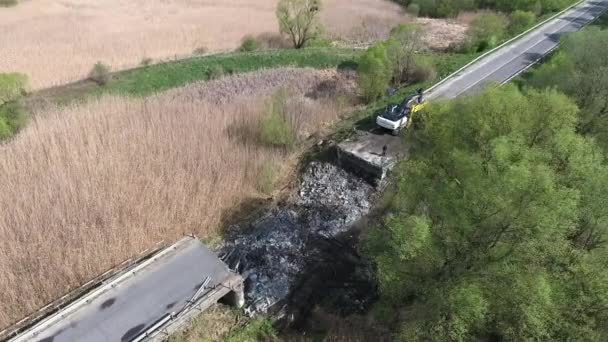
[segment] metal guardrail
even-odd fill
[[[585,2],[587,0],[580,0],[557,13],[516,36],[504,42],[498,46],[484,53],[449,75],[444,78],[426,90],[425,91],[426,95],[431,92],[438,87],[456,76],[464,70],[486,57],[506,46],[513,43],[518,40],[526,36],[530,33],[552,21],[565,13],[575,7]]]
[[[166,246],[166,242],[160,241],[154,246],[143,251],[139,255],[124,261],[118,265],[111,268],[77,288],[70,291],[56,300],[44,306],[32,314],[27,316],[0,332],[0,342],[5,342],[40,323],[57,312],[70,306],[70,304],[85,296],[88,293],[101,287],[112,278],[145,261],[153,257]]]

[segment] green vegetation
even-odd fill
[[[431,105],[408,137],[413,148],[409,160],[400,164],[395,171],[395,192],[388,214],[381,225],[371,230],[365,240],[365,250],[377,264],[377,278],[382,292],[377,312],[397,325],[403,341],[469,341],[478,339],[604,341],[608,338],[608,252],[605,247],[608,236],[608,170],[601,152],[592,140],[577,134],[578,108],[570,99],[554,90],[520,92],[516,87],[492,88],[479,95]]]
[[[272,321],[268,318],[260,317],[252,320],[242,327],[236,330],[224,339],[225,342],[246,342],[269,341],[275,339],[276,333],[272,325]]]
[[[390,83],[396,87],[423,82],[435,78],[436,75],[432,61],[417,52],[422,48],[421,30],[416,24],[402,24],[391,31],[389,39],[377,43],[367,49],[358,62],[358,76],[359,87],[364,98],[369,102],[376,100],[384,95]]]
[[[305,46],[308,41],[315,38],[319,34],[320,28],[317,18],[321,5],[321,0],[280,0],[277,6],[276,14],[280,32],[287,35],[291,38],[294,48],[299,49]]]
[[[18,0],[0,0],[0,7],[9,7],[16,6],[18,4]]]
[[[93,81],[99,85],[105,85],[109,82],[111,78],[110,67],[106,65],[101,62],[97,62],[93,67],[89,74],[89,79]]]
[[[252,36],[247,36],[245,37],[244,37],[241,43],[241,45],[239,49],[240,52],[251,52],[259,49],[259,44],[256,39]]]
[[[11,137],[26,125],[27,117],[26,113],[21,102],[22,95],[25,95],[27,88],[27,76],[17,73],[0,73],[0,141]]]
[[[419,25],[413,24],[401,24],[392,30],[386,45],[387,54],[392,67],[391,74],[393,84],[398,85],[405,83],[409,83],[417,64],[416,55],[424,46],[422,39],[423,32]]]
[[[569,35],[563,39],[559,52],[548,62],[535,71],[529,81],[531,85],[538,88],[555,87],[569,95],[573,98],[581,109],[581,116],[578,126],[579,132],[593,137],[608,152],[608,58],[608,30],[603,30],[597,27],[591,27],[585,30]]]
[[[515,35],[525,31],[527,29],[531,28],[535,24],[536,20],[536,16],[533,12],[517,10],[512,13],[510,17],[510,21],[508,29],[511,35]]]
[[[321,49],[308,48],[299,50],[291,49],[267,50],[247,53],[234,53],[213,55],[160,64],[156,64],[146,68],[135,69],[115,74],[112,79],[103,87],[97,91],[119,93],[138,96],[144,96],[197,81],[209,79],[210,71],[217,66],[221,66],[226,73],[240,73],[253,71],[266,68],[287,67],[287,66],[323,68],[334,67],[344,65],[352,65],[359,52],[353,49],[325,48]]]
[[[508,25],[509,25],[508,20],[503,14],[489,12],[480,15],[472,21],[469,31],[471,49],[481,52],[489,48],[494,48],[505,38]]]
[[[268,195],[271,194],[274,189],[277,176],[276,168],[277,166],[272,163],[265,163],[262,167],[261,171],[257,180],[256,186],[257,190],[264,194]]]
[[[500,11],[506,13],[510,13],[518,10],[523,11],[531,12],[537,15],[550,13],[558,11],[576,2],[578,0],[394,0],[408,8],[414,6],[418,9],[418,13],[423,16],[440,17],[456,17],[460,12],[481,9],[490,9]]]
[[[260,123],[260,140],[265,144],[270,146],[290,148],[295,144],[296,136],[292,126],[289,121],[288,114],[286,110],[286,102],[288,97],[287,93],[283,88],[274,94],[268,110],[268,114],[264,117]]]
[[[375,117],[373,114],[390,103],[398,103],[402,101],[405,96],[413,94],[417,89],[421,88],[425,89],[451,74],[477,57],[480,53],[444,53],[424,52],[416,55],[420,67],[424,68],[427,64],[432,66],[433,72],[433,77],[423,82],[414,83],[398,88],[395,94],[383,97],[372,103],[363,109],[353,113],[339,123],[336,129],[335,139],[341,140],[349,136],[352,131],[353,126],[361,128],[368,128],[375,124]]]
[[[390,81],[392,77],[392,64],[387,54],[387,42],[379,42],[368,48],[358,61],[358,84],[362,94],[368,102],[374,101],[383,96],[388,87]]]
[[[210,341],[240,342],[269,341],[276,340],[276,333],[273,327],[270,319],[263,317],[258,317],[254,319],[247,319],[242,311],[220,304],[216,304],[209,308],[194,319],[190,328],[180,333],[174,334],[168,338],[168,342],[212,342]]]

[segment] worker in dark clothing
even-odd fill
[[[382,151],[382,156],[385,157],[387,153],[388,146],[386,145],[384,145]]]

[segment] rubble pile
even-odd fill
[[[226,242],[222,252],[230,267],[237,269],[247,277],[245,288],[246,301],[249,313],[264,312],[270,307],[288,296],[293,284],[311,256],[315,255],[315,243],[319,237],[330,238],[346,231],[350,225],[369,212],[371,206],[370,201],[375,191],[373,187],[361,179],[329,163],[312,162],[303,173],[299,188],[290,204],[273,209],[249,227],[233,227],[233,232],[242,232]]]

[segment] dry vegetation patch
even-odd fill
[[[327,99],[314,100],[303,96],[319,83],[336,77],[335,72],[308,70],[284,69],[222,79],[203,85],[193,85],[145,99],[106,96],[85,104],[51,108],[35,116],[32,123],[13,140],[0,147],[0,207],[8,209],[0,217],[0,326],[6,325],[99,273],[161,240],[171,240],[191,231],[203,237],[218,233],[222,214],[249,198],[261,196],[258,182],[267,165],[274,165],[276,175],[286,174],[285,163],[297,152],[263,146],[234,127],[247,127],[246,132],[255,132],[262,117],[267,114],[267,97],[279,84],[290,91],[288,111],[295,132],[306,135],[337,119],[341,112],[336,103]],[[208,96],[220,101],[208,101]]]
[[[276,0],[134,0],[130,1],[114,0],[37,0],[21,2],[18,6],[0,11],[0,70],[22,72],[30,76],[32,86],[36,89],[62,84],[84,78],[96,62],[101,61],[115,70],[136,66],[144,59],[160,60],[192,54],[195,50],[206,53],[237,48],[245,35],[260,37],[262,47],[283,47],[286,43],[276,36],[278,26],[275,16]],[[379,19],[399,17],[398,6],[386,0],[326,0],[322,21],[331,31],[359,25],[358,18],[368,16]]]
[[[467,32],[469,25],[462,21],[446,19],[418,18],[417,21],[423,27],[424,35],[423,39],[429,48],[436,50],[443,50],[453,46],[455,46],[465,41],[467,37]]]

